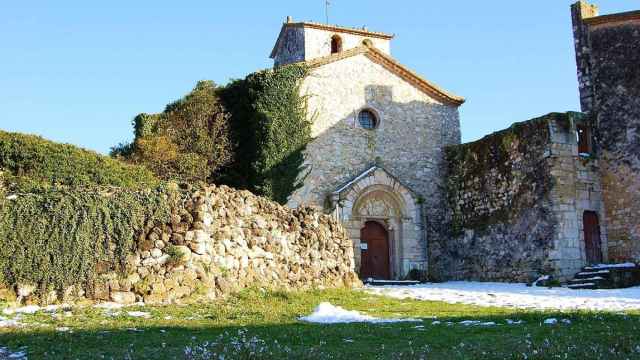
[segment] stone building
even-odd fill
[[[465,101],[426,80],[393,59],[390,54],[392,35],[369,31],[305,22],[294,22],[289,18],[283,26],[271,56],[277,66],[303,61],[311,67],[310,74],[301,83],[301,90],[308,102],[308,112],[312,120],[312,141],[305,150],[305,170],[300,177],[303,186],[290,195],[289,206],[308,205],[321,207],[333,212],[345,225],[356,249],[356,265],[363,277],[402,278],[412,269],[427,270],[427,238],[435,235],[427,226],[429,221],[442,218],[445,206],[442,190],[444,185],[443,162],[444,146],[460,143],[458,107]]]
[[[306,22],[295,22],[290,18],[284,23],[271,55],[276,66],[304,62],[311,70],[300,86],[312,124],[313,139],[304,152],[304,170],[299,177],[300,187],[289,197],[288,206],[308,205],[324,209],[343,222],[354,245],[356,269],[363,278],[399,279],[418,269],[433,278],[520,281],[551,273],[567,279],[586,264],[640,258],[640,191],[640,144],[639,69],[640,12],[598,16],[596,7],[579,1],[572,8],[583,113],[554,113],[522,123],[469,144],[460,144],[460,122],[458,110],[465,100],[441,88],[391,58],[391,34]]]
[[[591,115],[594,144],[594,150],[599,159],[605,212],[602,220],[608,232],[608,243],[605,250],[612,261],[640,260],[640,38],[640,11],[636,11],[599,16],[597,6],[581,1],[572,6],[572,17],[574,29],[576,56],[582,111]]]

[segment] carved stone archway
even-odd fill
[[[411,269],[426,270],[426,249],[426,239],[422,224],[422,208],[415,193],[399,181],[382,167],[373,166],[332,193],[332,203],[334,207],[334,215],[340,220],[347,229],[354,244],[356,270],[360,269],[361,254],[366,251],[366,244],[362,242],[360,238],[361,230],[367,222],[374,221],[384,226],[389,235],[389,261],[391,269],[391,277],[395,279],[403,278]]]

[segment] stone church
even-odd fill
[[[638,258],[640,246],[637,205],[622,206],[635,220],[619,220],[623,215],[607,213],[608,182],[614,166],[616,175],[634,186],[640,185],[637,179],[629,179],[628,174],[638,174],[638,154],[628,155],[635,147],[614,146],[617,157],[613,157],[610,144],[598,142],[610,133],[608,113],[601,114],[595,104],[582,108],[586,115],[574,113],[554,114],[521,123],[471,144],[460,144],[460,119],[458,109],[466,100],[428,80],[395,60],[391,54],[392,34],[309,22],[295,22],[289,17],[283,25],[271,54],[275,67],[304,61],[311,73],[302,80],[301,93],[307,100],[307,111],[312,121],[312,141],[305,150],[304,170],[299,177],[300,187],[289,197],[288,206],[307,205],[325,209],[343,222],[355,247],[355,265],[362,278],[402,279],[413,270],[444,279],[506,280],[519,281],[549,272],[566,278],[587,263]],[[597,65],[583,49],[589,31],[600,26],[639,30],[640,18],[637,13],[596,17],[595,7],[579,1],[573,7],[582,95],[595,79],[587,79],[584,68]],[[632,229],[615,240],[606,226],[620,222]],[[603,106],[628,107],[612,100],[617,95],[603,92]],[[618,251],[617,244],[624,238],[636,252]],[[608,29],[610,38],[601,41],[616,41],[615,36],[637,36]],[[621,170],[619,159],[624,155],[634,159]],[[638,125],[640,121],[634,114],[627,122]],[[637,186],[628,196],[637,199]],[[639,114],[636,102],[630,112]],[[625,53],[618,60],[633,56]],[[602,156],[614,159],[604,162]]]

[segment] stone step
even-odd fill
[[[596,283],[592,282],[585,282],[587,283],[573,284],[567,285],[568,288],[573,289],[598,289],[598,285]]]
[[[572,283],[576,283],[595,282],[607,280],[606,278],[599,276],[595,276],[593,277],[589,277],[577,278],[577,277],[569,281]]]
[[[640,285],[640,269],[635,263],[623,263],[619,264],[600,264],[587,266],[583,267],[582,271],[577,273],[572,280],[568,281],[568,287],[572,289],[604,289],[623,288],[633,286]]]
[[[410,286],[411,285],[416,285],[420,284],[420,281],[406,280],[382,280],[370,279],[371,278],[363,280],[364,284],[374,286],[400,285]]]
[[[585,266],[582,270],[586,272],[590,272],[606,270],[633,270],[638,268],[636,264],[632,263],[622,263],[618,264],[599,264],[595,265]]]
[[[600,270],[598,271],[586,271],[577,273],[575,276],[576,279],[584,279],[596,277],[607,278],[609,278],[610,274],[610,270]]]

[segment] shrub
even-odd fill
[[[37,136],[0,131],[0,169],[4,169],[8,177],[26,178],[33,182],[52,185],[67,185],[76,186],[99,185],[117,186],[128,188],[139,188],[158,185],[159,181],[152,173],[143,167],[130,165],[109,157],[100,155],[92,151],[85,150],[71,145],[52,142]]]
[[[135,139],[133,144],[120,144],[112,149],[112,156],[122,158],[134,163],[144,165],[164,180],[215,182],[219,168],[230,161],[232,154],[228,131],[228,117],[218,100],[215,83],[208,81],[200,81],[193,90],[182,99],[168,105],[163,113],[157,114],[140,114],[134,120]]]

